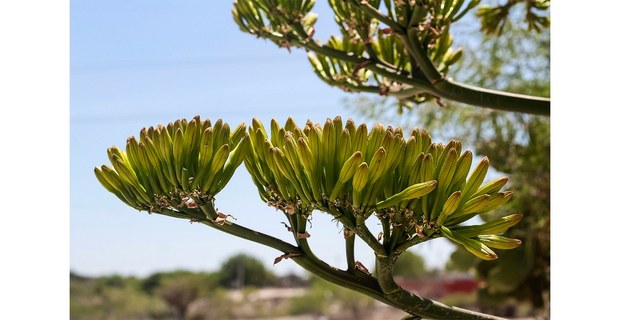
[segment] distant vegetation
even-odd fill
[[[70,283],[71,320],[154,319],[185,319],[189,320],[230,319],[276,319],[283,316],[293,320],[296,316],[326,317],[331,320],[360,319],[398,318],[405,316],[403,312],[375,301],[371,298],[351,290],[337,286],[315,277],[303,278],[296,275],[276,276],[257,259],[246,254],[238,254],[223,262],[219,270],[212,272],[196,272],[181,270],[154,273],[145,277],[112,275],[100,277],[87,277],[71,272]],[[415,280],[436,278],[440,270],[427,270],[421,257],[407,251],[395,269],[401,278]],[[455,305],[475,307],[475,293],[460,293],[446,295],[440,298]],[[418,287],[425,282],[414,282]]]
[[[70,280],[71,319],[217,319],[226,318],[233,315],[232,304],[226,294],[227,288],[245,288],[250,291],[252,287],[278,286],[278,278],[261,264],[259,260],[243,254],[239,254],[224,262],[220,270],[216,272],[193,272],[182,270],[155,273],[145,278],[115,275],[93,278],[84,277],[71,272]],[[208,310],[208,314],[198,314],[197,310]]]

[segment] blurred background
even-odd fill
[[[315,279],[289,260],[272,265],[279,252],[199,225],[134,210],[124,205],[97,183],[92,168],[108,163],[106,149],[114,144],[123,148],[127,137],[138,134],[141,128],[199,115],[213,120],[221,118],[233,126],[256,117],[267,124],[273,118],[283,121],[291,115],[299,124],[310,118],[316,123],[338,115],[371,125],[378,121],[393,125],[428,128],[435,141],[461,140],[478,155],[488,155],[495,170],[490,179],[500,175],[510,175],[509,187],[516,195],[500,214],[519,212],[526,216],[510,235],[524,240],[520,249],[501,253],[498,262],[481,262],[458,250],[444,239],[437,239],[411,249],[398,264],[399,283],[406,288],[442,302],[512,317],[544,317],[548,314],[549,284],[549,119],[498,112],[451,104],[441,107],[431,103],[398,111],[397,102],[372,96],[347,94],[322,82],[314,75],[303,51],[281,49],[240,32],[231,17],[232,1],[112,0],[71,0],[71,319],[397,319],[405,315],[363,296]],[[523,10],[515,10],[507,21],[501,38],[480,33],[480,23],[474,15],[452,27],[456,45],[464,47],[464,59],[450,73],[456,80],[485,87],[537,95],[549,95],[549,31],[531,35],[522,21]],[[289,240],[290,235],[280,223],[281,215],[262,203],[243,165],[215,200],[220,210],[235,216],[242,225]],[[338,267],[346,266],[341,229],[320,213],[313,216],[310,244],[323,260]],[[338,31],[326,1],[317,1],[314,11],[319,14],[316,38],[325,39]],[[372,271],[373,253],[360,245],[357,249],[357,258]]]

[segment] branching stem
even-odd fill
[[[427,92],[449,100],[499,110],[534,114],[550,116],[550,99],[482,88],[458,83],[444,77],[433,64],[420,42],[415,28],[408,28],[401,25],[372,6],[366,0],[354,2],[362,11],[391,28],[402,42],[408,52],[414,59],[416,64],[411,67],[419,66],[426,79],[416,79],[399,74],[397,71],[386,69],[385,63],[374,59],[366,68],[383,76],[402,83],[422,88]],[[361,63],[364,58],[360,57],[352,58],[348,53],[328,51],[325,46],[319,46],[312,42],[307,45],[303,45],[306,49],[345,61],[356,63]]]
[[[347,271],[352,272],[355,270],[356,261],[355,258],[355,235],[354,235],[352,230],[351,230],[347,228],[344,230],[349,232],[344,232],[345,244],[346,253],[347,267]]]
[[[361,293],[411,314],[425,317],[443,319],[465,319],[496,320],[501,318],[478,313],[463,309],[448,306],[432,300],[426,299],[410,293],[401,288],[394,282],[391,271],[393,267],[394,257],[377,256],[377,268],[378,278],[358,272],[353,273],[330,266],[312,254],[308,254],[307,241],[300,241],[300,246],[296,246],[266,234],[252,230],[231,222],[217,223],[210,217],[217,217],[218,214],[212,203],[208,203],[198,209],[189,209],[185,211],[195,210],[194,215],[203,217],[199,222],[229,234],[271,247],[286,254],[290,254],[290,258],[296,263],[313,274],[335,284]]]
[[[379,284],[382,290],[389,300],[407,306],[403,310],[411,314],[436,319],[504,319],[497,317],[455,307],[450,307],[439,302],[424,298],[403,289],[395,282],[392,273],[396,257],[391,257],[377,257],[376,262],[376,271]]]

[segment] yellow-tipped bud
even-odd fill
[[[462,191],[465,199],[469,199],[478,189],[482,183],[485,177],[489,167],[489,161],[487,157],[484,157],[474,170],[470,176],[467,180],[466,184]]]
[[[350,157],[345,162],[340,172],[339,177],[334,187],[331,192],[329,200],[334,201],[338,197],[339,193],[345,184],[351,179],[352,179],[357,169],[362,161],[362,154],[359,150]]]
[[[480,235],[475,238],[489,247],[498,249],[502,249],[506,250],[509,249],[513,249],[519,247],[522,240],[509,238],[497,235]]]
[[[354,174],[352,183],[353,191],[356,192],[361,192],[361,191],[366,185],[368,181],[369,171],[369,166],[365,163],[367,162],[362,162],[358,167],[358,168]]]
[[[452,229],[457,231],[467,237],[471,237],[479,235],[500,234],[507,231],[511,227],[517,224],[522,218],[522,214],[512,214],[481,225],[456,227]]]
[[[419,198],[433,191],[437,185],[437,181],[432,180],[430,181],[424,182],[413,185],[385,200],[377,203],[377,209],[381,209],[393,206],[403,201],[410,200],[415,198]]]
[[[463,246],[467,250],[471,253],[480,258],[484,260],[493,260],[497,259],[497,255],[490,248],[483,244],[479,241],[468,238],[459,233],[442,226],[441,229],[441,234],[445,237],[454,242]]]
[[[439,215],[437,219],[437,225],[443,225],[445,219],[456,211],[460,202],[462,198],[462,194],[460,191],[456,191],[449,196],[446,200]]]
[[[496,193],[501,190],[502,187],[507,183],[508,179],[508,177],[501,177],[486,184],[479,188],[473,196],[475,197],[476,196],[484,194],[491,194]]]

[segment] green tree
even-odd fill
[[[160,272],[152,274],[141,281],[140,288],[146,293],[158,297],[168,305],[177,319],[184,319],[190,304],[200,297],[208,297],[217,287],[217,275],[201,272],[193,272],[181,270],[171,272]]]
[[[173,277],[165,277],[160,283],[156,291],[156,295],[166,302],[174,312],[176,319],[184,319],[189,304],[198,298],[200,288],[201,288],[200,284],[196,283],[191,275],[180,275],[178,274]]]
[[[408,252],[403,253],[400,258],[394,266],[393,273],[396,276],[400,276],[413,279],[420,279],[430,275],[431,273],[426,267],[425,262],[423,257],[412,252],[406,251]]]
[[[223,263],[219,272],[219,284],[228,288],[242,288],[250,286],[259,287],[273,285],[276,279],[275,275],[268,271],[264,266],[261,261],[251,256],[244,254],[238,254],[230,258]]]

